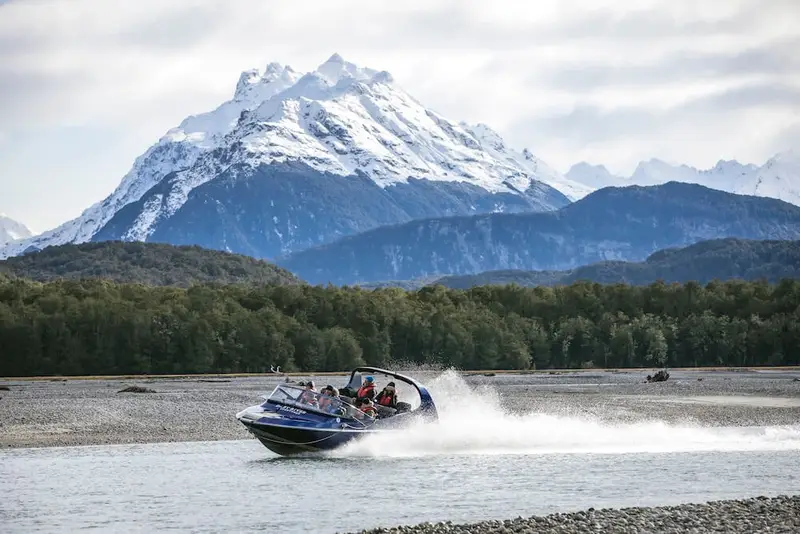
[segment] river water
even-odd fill
[[[86,529],[115,532],[146,532],[170,530],[193,532],[247,531],[335,533],[374,527],[444,520],[461,522],[572,511],[593,507],[651,506],[755,496],[800,493],[800,426],[707,427],[659,422],[604,423],[587,418],[537,414],[515,415],[504,412],[494,396],[487,392],[467,398],[439,395],[441,421],[435,426],[413,428],[400,437],[374,436],[326,456],[288,459],[276,457],[255,440],[5,450],[0,453],[0,532],[68,532]]]

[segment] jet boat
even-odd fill
[[[398,432],[414,421],[430,422],[438,419],[438,414],[432,398],[427,388],[412,378],[392,371],[374,367],[358,367],[351,372],[348,384],[341,391],[356,391],[362,386],[362,372],[372,376],[383,375],[411,387],[402,387],[396,383],[400,399],[396,408],[375,405],[377,412],[375,417],[368,416],[355,406],[355,399],[342,395],[335,398],[306,388],[298,384],[279,383],[262,404],[247,408],[236,414],[236,418],[268,449],[283,456],[312,452],[330,451],[360,437],[380,432]],[[416,392],[417,399],[408,398],[409,391]],[[376,394],[383,387],[376,382]]]

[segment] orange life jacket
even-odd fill
[[[367,398],[370,396],[369,393],[374,393],[375,385],[371,383],[366,385],[365,385],[360,388],[357,393],[357,398]]]
[[[378,404],[385,406],[391,406],[394,400],[394,395],[389,393],[384,393],[382,392],[379,396],[377,400]]]
[[[360,408],[362,412],[373,417],[375,417],[377,413],[376,409],[371,405],[367,406],[363,406]]]

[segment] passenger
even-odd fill
[[[375,396],[375,389],[374,378],[371,376],[367,376],[364,381],[362,385],[359,389],[356,395],[356,399],[367,399],[372,400]]]
[[[354,402],[355,412],[348,410],[350,416],[360,420],[364,419],[367,415],[364,411],[364,406],[368,399],[358,399]]]
[[[333,414],[338,415],[346,415],[346,410],[339,395],[338,389],[330,385],[329,394],[332,399],[328,411]]]
[[[360,409],[364,414],[374,419],[377,415],[377,410],[372,404],[371,400],[367,398],[363,399],[361,404]]]
[[[316,402],[316,397],[317,397],[314,383],[313,381],[309,381],[305,383],[305,390],[303,391],[298,399],[301,402],[311,404],[311,400],[312,401]]]
[[[396,409],[397,405],[397,399],[395,383],[390,381],[385,388],[379,393],[376,399],[376,403],[379,405],[394,408]]]
[[[332,405],[334,398],[339,396],[334,394],[332,386],[328,385],[320,391],[321,394],[319,400],[319,407],[322,409],[326,409]]]

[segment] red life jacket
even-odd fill
[[[376,409],[371,405],[367,406],[362,406],[361,409],[362,412],[373,417],[375,417],[377,413]]]
[[[367,398],[371,397],[370,393],[374,393],[375,385],[371,383],[363,386],[358,390],[357,394],[357,398]]]
[[[388,393],[381,393],[378,398],[378,404],[382,405],[383,406],[391,406],[393,402],[394,399],[392,394]]]

